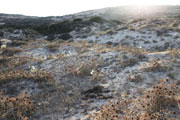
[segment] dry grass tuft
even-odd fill
[[[117,52],[118,50],[123,51],[128,53],[132,53],[132,54],[137,56],[144,55],[144,54],[150,52],[146,50],[145,50],[142,48],[137,48],[125,45],[119,45],[114,48]]]
[[[0,66],[1,70],[11,70],[16,67],[22,65],[23,65],[29,61],[30,60],[22,57],[16,57],[12,56],[14,57],[1,56],[0,59]]]
[[[172,56],[172,60],[175,61],[176,59],[180,57],[180,50],[175,48],[174,49],[170,49],[170,55]]]
[[[101,58],[96,58],[91,60],[85,61],[79,61],[79,63],[74,64],[76,63],[67,64],[64,68],[65,72],[68,74],[75,76],[83,77],[92,75],[93,77],[93,78],[97,79],[95,78],[99,76],[99,78],[102,74],[98,69],[98,67],[104,63],[104,60],[100,57]]]
[[[170,65],[169,67],[168,64],[164,61],[162,61],[158,59],[157,60],[153,60],[148,63],[149,64],[144,64],[142,67],[142,69],[146,72],[165,72],[171,69]]]
[[[118,119],[125,120],[170,120],[168,119],[178,120],[179,111],[180,103],[179,89],[177,85],[177,82],[169,83],[167,77],[166,79],[160,80],[160,83],[145,91],[143,96],[136,97],[135,99],[126,98],[122,98],[114,102],[108,102],[108,104],[100,107],[100,110],[90,116],[90,119],[95,120],[120,120]]]
[[[96,63],[95,62],[91,62],[87,63],[82,62],[82,64],[81,62],[79,66],[72,65],[68,65],[65,67],[65,71],[69,74],[70,74],[74,76],[81,76],[81,77],[90,75],[91,70],[96,68]]]
[[[38,70],[39,71],[35,72],[32,73],[28,71],[22,70],[17,70],[19,71],[15,71],[1,72],[0,75],[0,85],[7,83],[11,81],[16,81],[25,79],[28,80],[34,80],[36,82],[44,82],[48,81],[49,83],[53,83],[54,81],[52,75],[50,73]]]
[[[121,66],[123,68],[129,67],[133,66],[138,63],[138,59],[131,58],[126,60],[123,59],[118,61],[118,62]]]
[[[10,97],[4,96],[2,92],[0,92],[0,118],[1,118],[5,120],[29,120],[29,117],[34,113],[36,108],[35,104],[31,101],[29,95],[28,97],[27,93],[20,94],[19,96],[15,97]]]
[[[7,56],[12,56],[17,53],[22,52],[22,49],[16,48],[4,48],[2,51],[2,55]]]
[[[143,78],[141,73],[131,73],[128,78],[129,81],[132,82],[139,82],[143,81]]]
[[[54,51],[58,50],[60,45],[61,44],[57,42],[53,42],[46,45],[46,46],[49,50],[53,52]]]
[[[96,35],[101,36],[109,34],[114,34],[116,32],[114,30],[110,29],[107,30],[103,32],[100,32]]]

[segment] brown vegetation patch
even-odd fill
[[[158,119],[167,120],[169,119],[178,120],[179,114],[180,97],[179,96],[179,89],[177,85],[177,82],[169,83],[167,77],[166,79],[160,80],[160,83],[145,91],[143,96],[136,97],[135,99],[126,98],[122,98],[113,102],[108,102],[108,104],[100,107],[100,110],[89,116],[93,120],[119,120],[117,119],[126,120],[156,120]]]
[[[8,97],[2,94],[4,93],[0,92],[0,118],[4,119],[5,120],[29,120],[29,118],[35,111],[36,107],[35,103],[33,103],[30,99],[30,97],[26,94],[28,93],[25,93],[21,94],[16,97]]]
[[[23,70],[18,70],[18,71],[2,72],[0,74],[0,85],[7,83],[11,81],[24,80],[22,79],[33,80],[37,82],[41,82],[39,83],[47,81],[51,83],[52,81],[53,83],[53,78],[51,74],[47,72],[41,71],[40,70],[36,72],[31,73],[31,72]]]
[[[167,62],[169,61],[163,61],[156,59],[158,60],[153,60],[148,63],[147,66],[145,63],[142,67],[142,69],[146,72],[164,72],[168,71],[172,69],[173,68],[166,63]]]
[[[17,53],[22,52],[22,49],[16,48],[4,48],[2,51],[2,55],[5,56],[12,56]]]
[[[1,56],[0,59],[0,67],[2,71],[11,70],[16,67],[19,66],[23,65],[29,61],[31,59],[27,58],[21,57],[16,57],[12,56],[14,57]]]

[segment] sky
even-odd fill
[[[70,14],[94,9],[98,9],[108,7],[118,6],[131,5],[136,5],[140,6],[149,5],[180,5],[180,0],[0,0],[0,13],[16,14],[20,14],[34,16],[58,16]]]

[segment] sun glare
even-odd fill
[[[104,8],[108,7],[123,6],[130,6],[132,5],[139,9],[144,9],[148,6],[155,5],[176,5],[180,4],[180,1],[178,0],[74,0],[76,1],[70,0],[32,0],[28,1],[22,0],[2,0],[1,2],[0,13],[4,13],[19,14],[44,16],[53,15],[63,15],[76,13],[78,12],[90,10]]]

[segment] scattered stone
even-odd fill
[[[157,40],[153,40],[153,43],[157,43],[158,41]]]
[[[167,49],[169,48],[170,44],[171,43],[167,42],[164,44],[164,48]]]
[[[63,33],[65,34],[60,35],[59,39],[67,40],[73,37],[69,34],[67,33]]]
[[[106,42],[107,45],[111,45],[114,44],[110,41]]]

